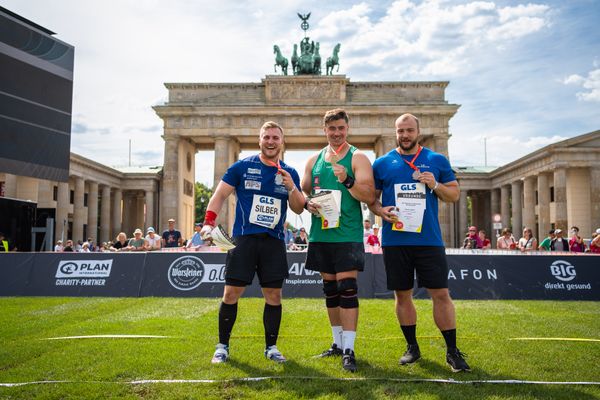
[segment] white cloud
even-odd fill
[[[575,74],[569,76],[562,81],[566,85],[572,84],[579,86],[587,90],[576,93],[577,98],[582,101],[595,102],[600,102],[600,68],[589,71],[587,77],[585,77]],[[598,62],[594,60],[594,67],[598,67]]]
[[[367,3],[360,3],[347,10],[332,12],[320,21],[312,35],[323,40],[343,42],[344,61],[348,70],[361,69],[365,66],[392,69],[395,76],[415,78],[426,76],[466,74],[474,60],[473,51],[488,47],[502,49],[511,41],[538,32],[550,24],[549,6],[539,4],[530,4],[498,8],[494,2],[475,1],[460,5],[432,0],[419,1],[397,0],[389,7],[385,16],[377,20],[369,15],[373,12]]]

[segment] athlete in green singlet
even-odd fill
[[[333,343],[329,349],[323,352],[320,357],[342,356],[342,365],[345,370],[352,372],[356,371],[356,362],[354,352],[354,345],[358,316],[357,275],[364,267],[364,252],[361,202],[369,204],[374,201],[374,185],[371,164],[366,155],[347,142],[349,130],[349,118],[343,109],[335,109],[327,112],[324,117],[324,129],[329,145],[310,158],[307,163],[301,185],[304,192],[311,196],[325,193],[336,206],[337,213],[328,213],[327,219],[318,212],[319,205],[315,199],[307,202],[306,207],[313,215],[305,268],[319,271],[323,279],[327,310],[332,329]]]

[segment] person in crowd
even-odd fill
[[[367,241],[370,235],[373,234],[373,230],[371,226],[371,222],[369,219],[365,219],[363,222],[363,233],[364,243],[367,244]]]
[[[298,236],[294,239],[294,243],[298,250],[306,250],[309,242],[308,236],[304,227],[301,227],[298,232]]]
[[[598,228],[592,235],[592,239],[589,248],[590,253],[599,254],[600,254],[600,228]]]
[[[153,227],[149,227],[147,230],[147,234],[145,238],[146,242],[146,246],[145,250],[148,251],[153,251],[160,250],[162,246],[162,238],[155,233],[155,229]]]
[[[129,240],[128,245],[128,250],[131,251],[145,251],[146,249],[146,242],[144,238],[143,237],[143,231],[139,228],[137,228],[134,232],[134,237]]]
[[[96,251],[96,247],[92,238],[90,236],[87,240],[89,250],[91,251],[89,252],[94,252]]]
[[[479,230],[478,234],[479,238],[481,241],[482,245],[482,249],[486,250],[491,249],[491,241],[487,237],[485,230]]]
[[[555,231],[556,230],[552,229],[548,232],[548,236],[542,240],[538,247],[538,250],[545,251],[550,251],[550,248],[551,242],[555,237]]]
[[[497,243],[497,249],[506,250],[512,250],[516,249],[517,245],[516,241],[512,235],[512,231],[508,228],[504,228],[501,233],[501,236],[498,238]]]
[[[62,240],[58,240],[56,243],[56,245],[54,247],[54,252],[62,252],[64,248]]]
[[[321,191],[329,191],[337,206],[338,214],[333,216],[337,221],[329,221],[319,214],[312,201],[308,202],[308,211],[313,213],[305,268],[314,271],[319,271],[323,280],[326,307],[332,331],[333,343],[330,348],[321,353],[321,357],[342,356],[342,369],[354,373],[357,369],[354,349],[359,311],[358,284],[358,272],[364,270],[364,229],[361,202],[369,204],[374,200],[374,187],[371,163],[365,154],[347,141],[350,130],[349,118],[345,110],[338,108],[326,112],[323,119],[323,131],[329,144],[308,159],[302,181],[302,190],[309,196],[314,195]]]
[[[291,225],[287,220],[284,224],[284,241],[286,245],[288,248],[294,243],[295,237],[293,230],[291,227]]]
[[[115,241],[113,244],[110,248],[111,251],[128,251],[128,243],[127,236],[124,232],[120,232],[117,236]]]
[[[576,226],[572,226],[570,230],[571,235],[569,239],[569,251],[572,252],[581,253],[585,252],[586,248],[583,238],[579,234],[579,228]]]
[[[91,252],[90,247],[88,242],[86,241],[87,242],[83,242],[81,249],[79,252],[86,253],[87,253]]]
[[[63,252],[74,252],[73,245],[73,241],[70,239],[68,239],[65,243],[65,245],[63,249]]]
[[[555,238],[551,241],[550,250],[553,251],[561,251],[568,252],[569,250],[569,244],[567,240],[568,239],[563,238],[563,231],[560,229],[555,229]]]
[[[481,249],[483,246],[483,244],[478,234],[477,229],[475,226],[470,226],[472,227],[469,227],[467,235],[463,243],[463,248],[477,249]]]
[[[0,252],[2,252],[17,251],[17,247],[15,245],[4,233],[0,232]]]
[[[269,360],[278,363],[286,362],[285,358],[277,347],[277,343],[282,315],[282,289],[284,281],[289,275],[283,225],[286,220],[288,208],[297,214],[302,212],[307,202],[300,190],[300,181],[297,171],[283,162],[280,158],[284,143],[284,132],[280,125],[272,121],[266,121],[260,129],[258,140],[260,152],[240,160],[229,167],[218,184],[207,206],[204,222],[201,232],[203,239],[209,236],[215,227],[218,214],[230,196],[236,194],[236,210],[232,236],[236,248],[228,250],[226,261],[224,291],[218,314],[218,341],[211,363],[224,363],[229,359],[229,347],[231,334],[237,317],[239,300],[246,288],[257,274],[264,299],[263,320],[265,344],[264,356]]]
[[[190,239],[186,245],[186,248],[197,248],[205,244],[201,236],[201,230],[204,224],[200,223],[195,223],[195,232],[191,239]]]
[[[170,248],[181,247],[184,241],[180,231],[175,228],[175,219],[172,218],[168,220],[168,229],[162,233],[162,248]]]
[[[526,226],[523,230],[523,236],[519,239],[518,243],[518,247],[521,252],[537,251],[537,244],[537,239],[533,236],[532,229]]]
[[[396,315],[407,344],[406,352],[400,359],[400,365],[412,364],[421,358],[421,354],[416,335],[417,313],[413,300],[414,279],[416,274],[418,287],[425,287],[433,302],[433,319],[446,344],[446,362],[454,372],[471,370],[457,346],[456,313],[448,288],[448,264],[438,216],[438,202],[454,203],[460,199],[460,188],[448,159],[443,155],[420,145],[420,131],[418,118],[411,114],[404,114],[395,121],[397,147],[374,161],[373,169],[376,192],[374,201],[368,207],[384,220],[382,243],[384,263],[387,279],[387,288],[394,291]]]
[[[378,224],[374,224],[372,228],[373,233],[368,236],[367,240],[367,244],[374,247],[380,247],[381,245],[379,234],[380,234],[380,228]]]
[[[78,240],[74,249],[75,252],[81,252],[81,247],[82,249],[83,242],[82,240]]]

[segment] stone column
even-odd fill
[[[88,223],[87,221],[88,229],[88,237],[91,237],[97,244],[98,238],[97,239],[98,216],[98,183],[90,181],[89,183],[88,202]]]
[[[533,235],[536,239],[538,236],[536,223],[535,218],[535,186],[536,184],[534,176],[529,176],[524,179],[523,190],[524,199],[523,212],[523,225],[528,227],[532,229]]]
[[[600,166],[592,166],[590,169],[590,206],[591,226],[592,232],[593,232],[600,227]]]
[[[72,238],[75,244],[78,240],[83,240],[83,226],[84,222],[87,222],[87,216],[85,215],[84,202],[84,186],[85,182],[82,177],[75,177],[74,179],[75,183],[74,190],[73,222],[73,233]]]
[[[491,209],[488,223],[492,224],[490,227],[490,231],[488,232],[488,236],[491,242],[492,248],[496,248],[496,237],[495,233],[497,231],[493,229],[493,225],[494,220],[493,218],[495,214],[501,214],[500,205],[500,194],[498,189],[493,188],[490,193],[491,197]]]
[[[559,228],[564,231],[568,231],[567,204],[567,195],[566,191],[567,177],[567,173],[566,168],[556,168],[554,171],[554,192],[555,214],[555,228]]]
[[[462,243],[462,238],[467,230],[468,226],[467,227],[468,221],[468,207],[467,198],[468,194],[466,190],[461,190],[460,195],[458,206],[458,226],[458,244],[461,245]]]
[[[99,241],[104,242],[111,240],[110,229],[110,218],[111,202],[110,204],[111,196],[111,187],[104,185],[102,188],[101,214],[100,219],[100,237]]]
[[[509,203],[510,192],[509,194],[510,186],[508,185],[502,185],[500,189],[500,212],[502,219],[502,225],[504,229],[510,226],[510,201]]]
[[[145,193],[146,216],[145,219],[145,226],[146,230],[149,227],[154,227],[154,191],[150,190],[146,190]]]
[[[214,183],[213,190],[216,188],[229,166],[230,148],[229,150],[231,139],[228,137],[215,137],[215,144],[214,177]],[[225,201],[216,221],[221,224],[229,231],[229,211],[230,205],[228,201]]]
[[[512,212],[512,229],[513,233],[517,236],[520,234],[520,230],[523,228],[522,223],[521,184],[521,181],[516,181],[511,184],[511,190]]]
[[[110,237],[116,237],[118,233],[120,233],[122,229],[122,210],[121,206],[122,198],[122,192],[119,188],[114,191],[113,203],[112,208],[112,225],[113,233]]]
[[[539,242],[544,239],[551,228],[550,215],[550,197],[549,180],[547,174],[542,173],[537,176],[538,204],[538,224],[539,230],[537,238]]]
[[[383,135],[378,139],[375,147],[376,153],[376,157],[379,157],[387,153],[393,149],[397,147],[397,140],[395,135]]]
[[[178,182],[179,156],[179,137],[175,135],[164,135],[165,145],[163,173],[162,190],[161,194],[162,198],[161,202],[160,223],[160,227],[166,227],[168,219],[173,218],[177,219],[178,214],[179,198],[180,190]]]
[[[63,240],[63,244],[68,238],[68,215],[70,203],[70,193],[69,184],[65,182],[59,182],[58,185],[57,202],[55,220],[55,242],[60,239]]]
[[[16,198],[17,196],[17,176],[15,175],[6,173],[5,176],[5,186],[4,191],[5,193],[5,197],[12,198]]]

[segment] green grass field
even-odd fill
[[[523,337],[600,339],[600,302],[500,301],[457,301],[459,347],[466,353],[473,372],[453,374],[445,364],[443,339],[432,322],[430,301],[422,300],[416,302],[420,318],[417,331],[423,356],[419,363],[401,368],[397,362],[406,345],[393,315],[393,300],[362,300],[356,349],[359,371],[353,375],[342,371],[340,359],[315,359],[311,357],[330,346],[330,332],[322,300],[293,299],[285,301],[279,347],[289,361],[283,365],[276,365],[263,357],[262,299],[242,299],[231,343],[231,361],[223,365],[211,365],[210,361],[217,338],[218,299],[127,298],[0,298],[0,383],[61,380],[70,382],[0,388],[0,398],[14,399],[51,398],[58,399],[103,398],[162,399],[196,398],[201,399],[381,399],[403,398],[420,399],[600,399],[600,385],[591,385],[455,384],[396,381],[403,379],[505,380],[600,382],[600,341],[510,340]],[[54,337],[103,334],[165,335],[170,338],[47,340]],[[146,379],[220,380],[216,383],[153,383],[133,385],[127,382]],[[245,377],[278,377],[261,381],[226,381]],[[358,380],[339,380],[350,377]]]

